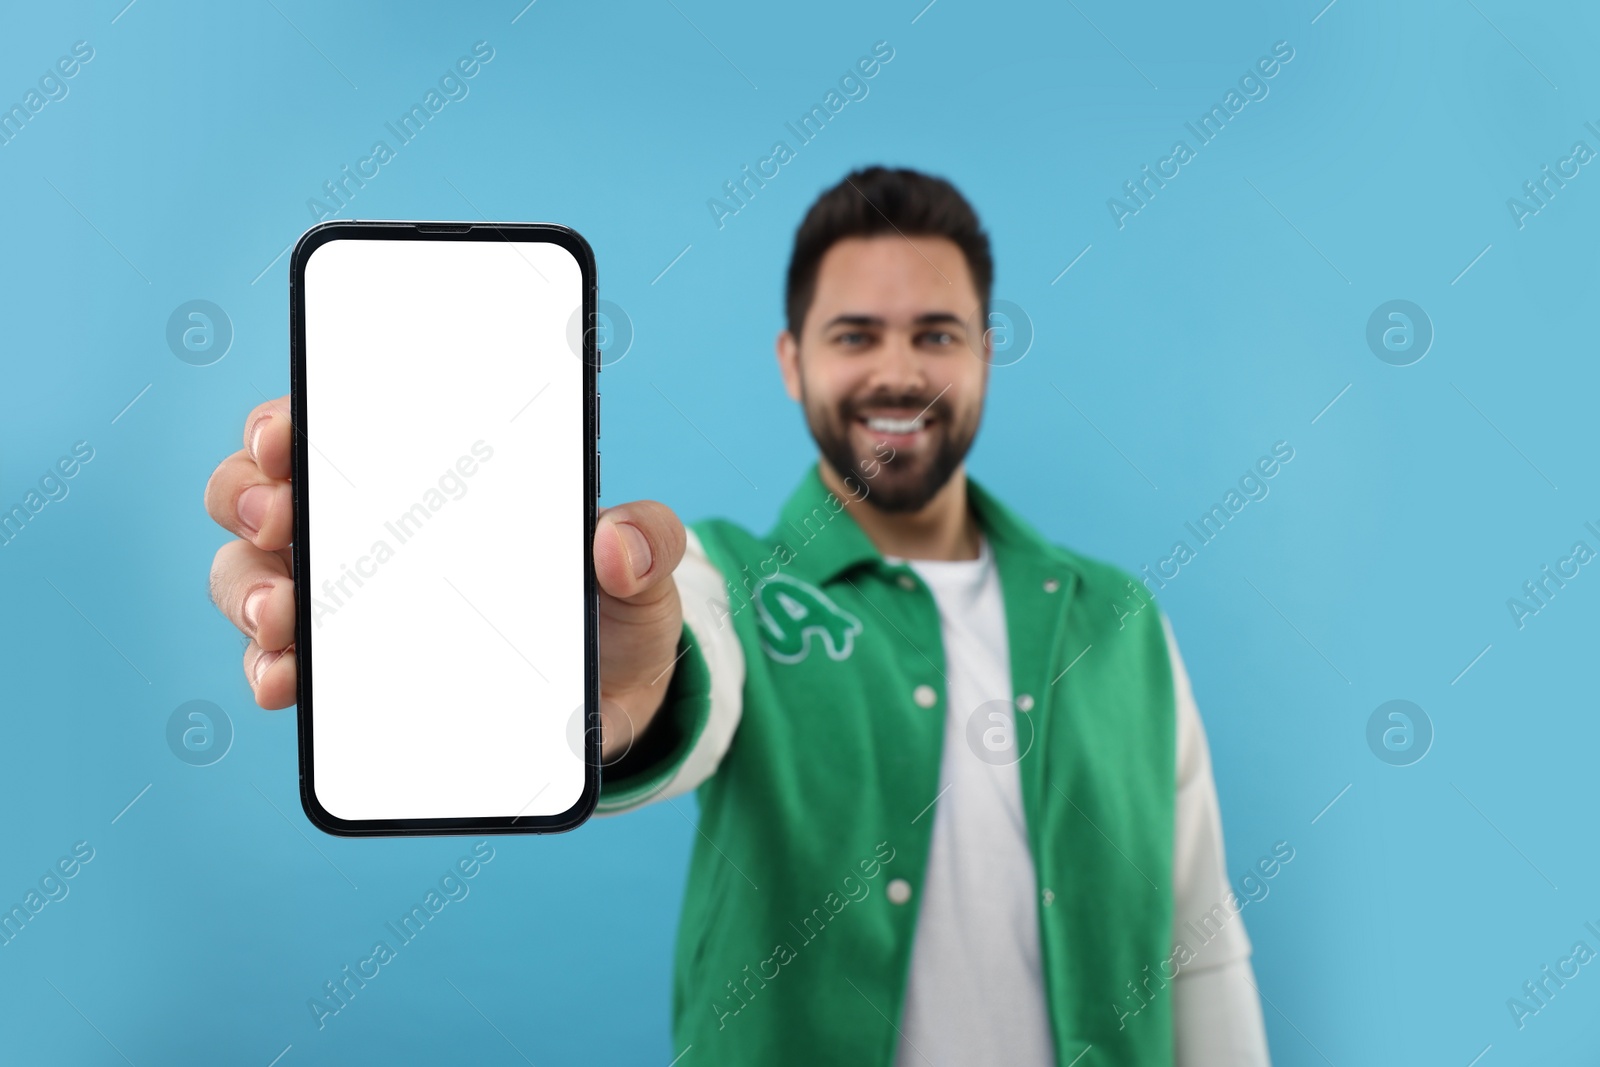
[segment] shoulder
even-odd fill
[[[1100,594],[1119,591],[1126,591],[1129,586],[1142,586],[1130,571],[1108,561],[1091,556],[1059,544],[1050,543],[1049,550],[1067,565],[1079,579],[1081,591]],[[1149,596],[1149,589],[1144,589],[1145,596]]]
[[[1088,622],[1091,630],[1104,634],[1123,634],[1136,627],[1146,641],[1159,641],[1163,648],[1167,640],[1163,628],[1164,614],[1150,588],[1134,574],[1120,566],[1057,544],[1050,544],[1049,550],[1077,580],[1074,596],[1074,614]]]
[[[761,543],[759,538],[741,525],[729,519],[717,517],[708,517],[685,523],[691,543],[698,542],[700,551],[709,552],[721,551],[742,554],[749,551]]]
[[[701,519],[685,524],[687,535],[686,557],[696,556],[709,562],[731,580],[746,568],[758,575],[764,573],[763,563],[781,562],[785,553],[772,543],[770,538],[763,538],[733,520],[713,517]]]
[[[1013,549],[1007,553],[1015,560],[1023,556],[1031,557],[1027,567],[1032,570],[1034,558],[1065,585],[1070,579],[1075,605],[1089,604],[1106,611],[1114,600],[1130,599],[1153,608],[1154,600],[1150,590],[1131,573],[1120,566],[1057,542],[1002,499],[986,485],[969,477],[968,491],[982,524],[996,541],[1008,543]]]

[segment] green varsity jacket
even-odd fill
[[[689,525],[726,583],[712,604],[686,603],[680,655],[665,704],[629,754],[604,771],[599,813],[617,813],[667,795],[692,761],[716,761],[694,788],[700,811],[678,931],[672,997],[674,1037],[685,1067],[701,1064],[892,1064],[939,781],[945,707],[944,656],[938,604],[912,568],[887,562],[812,465],[765,537],[715,518]],[[1007,622],[1022,797],[1038,885],[1042,972],[1058,1062],[1079,1067],[1170,1067],[1174,1057],[1169,998],[1158,998],[1128,1027],[1110,1006],[1146,968],[1171,955],[1175,761],[1174,681],[1159,610],[1129,610],[1130,596],[1149,597],[1125,572],[1052,544],[969,476],[969,503],[995,554]],[[706,652],[708,627],[733,627],[745,662],[736,727],[717,739],[715,682]]]

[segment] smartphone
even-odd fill
[[[290,270],[298,726],[301,802],[312,824],[331,834],[350,836],[561,832],[592,815],[599,794],[598,604],[592,554],[599,480],[595,261],[589,245],[576,231],[556,224],[338,221],[313,226],[295,244]]]

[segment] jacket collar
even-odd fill
[[[1043,854],[1042,825],[1056,803],[1045,787],[1051,779],[1049,753],[1057,715],[1050,710],[1059,707],[1076,679],[1055,685],[1089,648],[1068,647],[1070,607],[1091,578],[1079,556],[1050,542],[997,499],[984,485],[967,475],[969,505],[991,545],[1001,587],[1008,637],[1011,684],[1019,706],[1037,726],[1036,756],[1019,760],[1022,796],[1031,849],[1035,857]],[[811,466],[784,506],[770,540],[776,562],[794,576],[821,586],[861,565],[887,576],[891,568],[843,503],[821,480],[820,459]],[[857,497],[870,495],[869,483]]]
[[[784,568],[821,585],[864,563],[886,564],[882,554],[854,519],[845,502],[830,490],[821,478],[819,457],[809,467],[781,509],[777,524],[770,535],[775,551],[780,543],[787,546],[793,559]],[[1073,555],[1050,542],[968,473],[966,480],[969,504],[994,553],[997,565],[1005,572],[1008,563],[1028,559],[1060,571],[1062,579],[1079,577],[1079,568]],[[857,499],[870,498],[871,484],[852,477],[846,483]]]

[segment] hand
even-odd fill
[[[244,448],[222,461],[205,486],[205,506],[212,518],[239,538],[223,545],[214,556],[210,579],[211,597],[218,607],[250,640],[243,657],[243,670],[260,708],[281,709],[296,701],[295,617],[293,566],[294,503],[291,486],[293,432],[288,395],[261,404],[245,419]],[[665,505],[648,499],[601,509],[592,550],[599,593],[599,641],[603,759],[626,751],[658,710],[672,675],[684,616],[672,573],[685,553],[686,533],[680,519]]]
[[[673,574],[686,550],[686,531],[673,510],[656,501],[643,500],[600,509],[593,549],[595,572],[599,588],[599,628],[602,747],[603,763],[624,755],[658,711],[674,672],[684,614]]]
[[[259,706],[268,709],[285,708],[296,701],[295,618],[292,542],[294,530],[294,503],[289,479],[292,469],[292,431],[288,396],[260,404],[245,420],[244,448],[221,461],[205,487],[205,506],[212,519],[239,537],[218,549],[211,568],[210,585],[212,601],[250,639],[243,660],[244,672]]]

